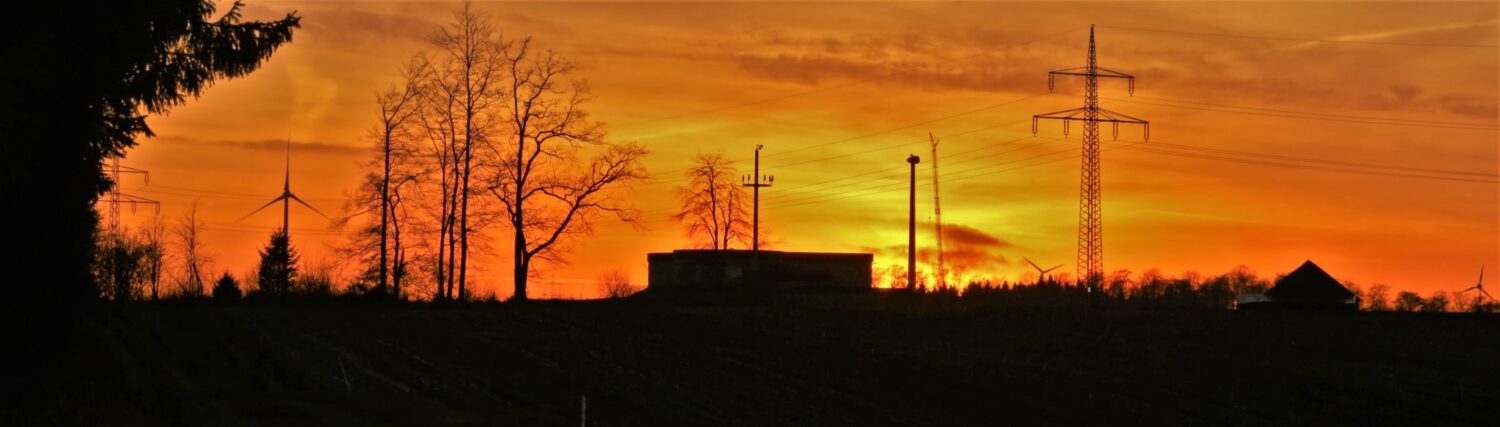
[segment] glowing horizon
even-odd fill
[[[1015,279],[1031,272],[1022,255],[1073,275],[1078,203],[1077,128],[1064,140],[1060,124],[1044,122],[1033,138],[1031,115],[1081,106],[1082,81],[1061,78],[1049,94],[1046,71],[1083,65],[1089,24],[1097,24],[1100,65],[1136,75],[1136,96],[1128,96],[1123,82],[1101,82],[1102,106],[1152,121],[1150,142],[1139,144],[1140,129],[1122,125],[1119,141],[1103,141],[1104,269],[1219,274],[1243,263],[1267,278],[1312,259],[1338,279],[1426,293],[1470,287],[1481,264],[1500,270],[1500,190],[1494,180],[1500,160],[1497,6],[1491,3],[1386,4],[1107,3],[1086,12],[1051,3],[685,3],[478,3],[509,37],[525,34],[581,63],[596,98],[588,106],[615,139],[640,141],[653,151],[646,163],[655,180],[633,190],[647,230],[601,221],[594,235],[574,243],[569,266],[545,265],[532,286],[536,297],[591,297],[600,274],[618,269],[645,283],[645,254],[685,246],[679,227],[666,219],[678,205],[673,191],[694,154],[723,151],[746,174],[755,144],[765,144],[761,173],[777,175],[776,185],[762,193],[762,222],[779,250],[875,252],[877,270],[905,260],[907,154],[923,156],[918,175],[919,243],[931,247],[928,131],[940,137],[944,223],[962,233],[947,254],[979,275]],[[281,192],[285,139],[292,143],[291,190],[331,216],[355,188],[371,150],[366,131],[375,124],[374,93],[399,82],[400,63],[426,47],[426,39],[459,3],[250,1],[246,19],[270,19],[296,9],[304,26],[259,72],[209,88],[201,98],[149,120],[158,137],[144,139],[121,164],[151,171],[150,185],[125,176],[123,191],[162,201],[162,217],[172,223],[195,199],[208,223],[207,246],[217,259],[211,272],[248,272],[279,218],[266,212],[235,222]],[[291,234],[306,267],[338,259],[331,248],[345,240],[314,213],[293,207]],[[470,262],[476,290],[510,294],[509,251],[500,243]],[[499,243],[507,233],[498,227],[485,233]],[[124,210],[127,225],[147,217]]]

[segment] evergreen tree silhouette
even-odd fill
[[[260,252],[261,260],[258,277],[261,291],[271,296],[279,297],[287,295],[291,290],[291,284],[297,273],[298,256],[290,245],[289,238],[285,230],[279,230],[272,234],[268,245]]]

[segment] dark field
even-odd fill
[[[46,383],[0,413],[0,424],[173,425],[579,425],[580,396],[588,396],[587,423],[594,425],[809,425],[1191,424],[1496,425],[1500,418],[1500,317],[1456,314],[1348,313],[1317,314],[1023,308],[939,297],[915,299],[894,295],[820,295],[791,297],[757,303],[617,301],[443,307],[352,302],[268,304],[165,303],[124,306],[102,305],[76,310],[69,338],[52,341],[67,357],[49,363]]]

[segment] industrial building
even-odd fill
[[[651,253],[647,255],[649,274],[647,289],[655,291],[688,290],[779,289],[864,291],[871,289],[873,253],[822,253],[738,250],[675,250],[669,253]]]

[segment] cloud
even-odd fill
[[[159,136],[146,140],[150,143],[159,143],[175,145],[209,145],[247,150],[284,152],[288,146],[288,141],[284,139],[237,140],[178,136]],[[354,146],[324,142],[304,141],[291,141],[290,145],[292,150],[298,152],[311,152],[338,155],[356,155],[368,152],[368,148],[360,146]]]
[[[977,229],[960,224],[946,224],[944,227],[944,234],[948,241],[963,245],[986,247],[1000,248],[1011,247],[1010,243],[1003,240],[997,237]]]
[[[943,253],[945,262],[949,269],[974,271],[1009,264],[1009,259],[1001,251],[1012,246],[1009,242],[975,228],[960,224],[944,224],[945,245]],[[862,247],[861,251],[874,253],[879,257],[903,259],[907,256],[907,245],[892,245],[881,247]],[[937,260],[937,251],[935,246],[923,246],[919,244],[917,252],[918,262],[924,264],[935,264]]]

